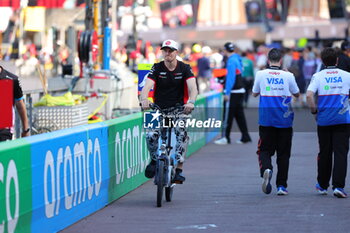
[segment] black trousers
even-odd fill
[[[245,91],[246,91],[244,95],[244,103],[247,104],[248,102],[249,97],[251,94],[252,89],[254,82],[254,80],[252,79],[243,78]]]
[[[347,157],[349,149],[350,124],[339,124],[341,125],[323,126],[318,126],[317,129],[319,144],[319,152],[317,162],[318,168],[318,172],[317,179],[320,186],[326,190],[329,186],[329,182],[332,174],[332,184],[333,188],[344,188],[345,184],[345,180],[347,171]]]
[[[276,161],[278,170],[277,172],[276,183],[277,187],[283,185],[281,186],[287,187],[287,183],[289,166],[289,161],[291,153],[293,130],[292,128],[282,128],[259,126],[259,136],[260,136],[257,153],[258,155],[260,170],[260,174],[263,178],[263,174],[266,169],[273,169],[271,158],[277,151],[277,157]]]
[[[225,123],[225,136],[230,144],[230,133],[231,131],[234,118],[236,118],[237,123],[242,135],[241,140],[242,142],[246,142],[251,141],[250,135],[249,135],[243,107],[244,93],[231,93],[230,98],[229,106],[228,109],[225,109],[225,114],[227,110],[228,112],[229,113],[224,115],[227,116],[227,120],[226,118],[224,119]]]
[[[0,142],[2,141],[11,140],[12,138],[12,134],[10,130],[11,129],[0,129]]]

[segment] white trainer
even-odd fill
[[[227,145],[228,143],[228,141],[226,137],[224,137],[215,141],[214,142],[215,144],[220,145]]]
[[[272,176],[272,170],[268,169],[267,168],[264,172],[263,176],[262,191],[266,194],[270,194],[272,190],[272,187],[270,183]]]

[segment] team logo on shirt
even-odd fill
[[[269,84],[284,84],[284,82],[282,78],[267,78],[268,85]]]
[[[338,83],[342,82],[342,78],[340,77],[326,77],[325,79],[327,83]]]
[[[328,71],[327,74],[338,74],[338,71]]]

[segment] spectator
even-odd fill
[[[257,52],[257,56],[256,65],[258,70],[261,70],[266,68],[267,66],[267,58],[266,54],[267,52],[267,48],[265,46],[261,45],[258,48]]]
[[[206,46],[205,45],[202,49],[202,53],[203,55],[202,57],[198,59],[197,63],[198,71],[198,84],[199,93],[202,93],[208,91],[210,87],[210,79],[212,76],[212,72],[210,64],[210,58],[211,51],[210,47]]]
[[[314,73],[316,72],[317,66],[315,53],[312,51],[311,47],[309,47],[305,49],[304,52],[303,57],[304,55],[304,61],[302,70],[305,81],[305,87],[307,88],[309,84]]]
[[[341,51],[339,53],[339,60],[337,66],[338,68],[348,72],[350,72],[350,57],[348,55],[350,52],[350,43],[347,41],[343,41],[341,45]]]
[[[282,64],[282,68],[285,70],[289,70],[292,65],[293,60],[292,51],[290,48],[285,48],[285,53],[283,57]]]
[[[243,69],[242,76],[244,84],[245,91],[244,98],[244,103],[245,107],[247,107],[248,101],[250,95],[254,80],[254,66],[253,61],[248,58],[246,53],[244,51],[242,54],[242,61]]]

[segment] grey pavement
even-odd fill
[[[156,208],[156,186],[150,181],[112,203],[110,205],[62,231],[66,233],[75,232],[85,233],[110,232],[133,233],[151,232],[155,233],[198,232],[242,233],[249,232],[328,232],[350,232],[350,199],[339,199],[333,196],[330,189],[327,196],[319,196],[315,190],[316,176],[317,135],[313,132],[295,132],[293,140],[292,156],[290,162],[289,180],[288,184],[289,196],[277,196],[275,184],[271,194],[266,196],[261,190],[261,180],[259,176],[258,163],[256,152],[258,137],[258,133],[251,133],[254,142],[242,145],[234,144],[221,146],[210,143],[204,147],[188,159],[185,164],[185,174],[188,180],[182,185],[176,185],[172,202],[163,204],[161,208]],[[239,139],[239,133],[232,133],[232,141]],[[349,181],[345,189],[349,191]],[[275,173],[272,180],[275,183]]]
[[[327,196],[320,196],[315,192],[316,174],[317,136],[315,132],[316,123],[306,109],[295,109],[294,134],[289,176],[289,196],[276,196],[276,186],[270,195],[262,193],[256,152],[258,137],[258,127],[257,123],[258,113],[258,98],[250,98],[249,108],[245,111],[249,129],[253,140],[252,143],[241,145],[235,144],[220,146],[210,143],[204,147],[188,159],[185,164],[185,174],[188,180],[182,185],[176,185],[172,202],[163,204],[161,208],[156,208],[156,186],[150,181],[112,203],[103,209],[85,218],[61,232],[95,233],[104,232],[136,233],[149,232],[155,233],[198,232],[242,233],[249,232],[307,232],[324,233],[350,232],[350,199],[338,199],[333,196],[330,189]],[[42,89],[39,78],[33,78],[21,79],[24,90]],[[232,142],[239,139],[239,133],[232,133]],[[347,180],[345,190],[350,191],[349,181]],[[235,122],[232,132],[238,132]],[[274,173],[273,183],[276,181]]]

